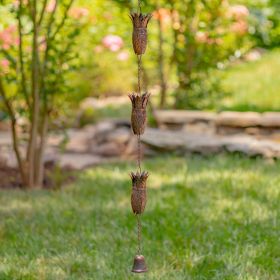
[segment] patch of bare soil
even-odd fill
[[[56,189],[60,188],[65,185],[72,183],[76,180],[77,174],[73,169],[69,168],[62,168],[64,169],[58,167],[53,164],[46,164],[45,169],[44,184],[43,189]],[[2,163],[0,163],[0,189],[22,189],[23,187],[21,180],[19,171],[18,169],[9,167]]]

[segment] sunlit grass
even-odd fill
[[[143,222],[144,251],[149,267],[149,273],[144,276],[136,276],[142,279],[181,279],[200,280],[204,279],[237,280],[279,280],[280,248],[279,232],[280,208],[279,204],[280,194],[280,163],[268,163],[260,159],[248,159],[237,156],[219,156],[211,158],[202,158],[198,156],[183,158],[168,156],[145,161],[145,169],[150,170],[149,187],[149,199]],[[85,171],[76,183],[59,191],[36,191],[30,192],[0,191],[0,276],[0,280],[61,279],[136,279],[130,272],[136,248],[136,232],[135,221],[130,208],[130,180],[128,175],[134,165],[130,164],[106,165]]]
[[[241,65],[234,66],[230,69],[226,71],[226,77],[223,83],[223,85],[226,91],[231,93],[231,95],[223,100],[222,104],[220,109],[243,111],[280,111],[280,81],[279,77],[280,61],[280,50],[275,50],[264,55],[259,61],[239,64]]]

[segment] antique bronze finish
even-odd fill
[[[147,46],[147,26],[152,16],[151,14],[143,15],[145,14],[139,13],[131,13],[130,17],[133,23],[133,33],[132,38],[133,46],[135,54],[140,55],[144,54],[146,50]]]
[[[149,93],[142,93],[141,87],[142,75],[142,56],[145,52],[147,47],[147,26],[151,18],[151,14],[144,15],[141,11],[141,0],[138,0],[138,13],[131,13],[130,17],[133,23],[133,31],[132,40],[134,51],[138,59],[138,92],[129,95],[132,104],[131,121],[132,132],[137,136],[138,144],[137,163],[138,167],[138,171],[130,174],[132,182],[131,207],[133,212],[137,219],[137,233],[138,247],[136,257],[135,255],[132,272],[139,273],[147,272],[147,268],[144,257],[141,253],[142,249],[142,233],[141,216],[144,212],[147,200],[147,189],[146,185],[149,174],[141,169],[141,136],[145,131],[147,119],[146,110],[150,95]]]
[[[137,255],[136,257],[135,255],[133,267],[132,270],[132,272],[136,273],[140,273],[147,272],[147,269],[144,256],[140,255]]]
[[[132,185],[131,203],[132,209],[134,214],[140,214],[144,213],[145,208],[147,199],[146,188],[146,182],[148,177],[148,173],[146,172],[138,172],[136,173],[131,173]]]
[[[146,118],[147,120],[146,113],[146,108],[149,100],[150,94],[146,93],[142,95],[134,94],[130,94],[129,97],[132,103],[132,107],[131,122],[132,128],[135,135],[140,135],[144,134],[145,129],[146,125]]]

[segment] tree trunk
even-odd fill
[[[40,144],[37,153],[37,157],[35,169],[35,185],[38,186],[43,186],[44,178],[44,156],[46,144],[48,128],[48,117],[47,113],[44,113],[44,114],[41,126],[40,137]]]
[[[37,154],[36,156],[37,150],[38,132],[39,114],[40,110],[39,87],[39,65],[38,42],[38,28],[36,14],[37,16],[37,0],[34,0],[32,8],[33,32],[32,60],[32,97],[33,101],[32,108],[32,122],[30,131],[30,135],[28,157],[28,187],[35,187],[35,169]]]
[[[11,126],[13,142],[13,147],[17,160],[18,166],[20,173],[23,185],[24,186],[25,186],[27,182],[26,171],[26,166],[24,161],[20,152],[19,145],[20,145],[18,135],[16,128],[16,124],[17,124],[15,113],[11,103],[9,101],[0,76],[0,95],[2,98],[8,114],[11,120]]]
[[[164,71],[164,54],[163,45],[164,41],[163,36],[163,27],[162,20],[159,16],[158,23],[158,39],[159,43],[158,54],[159,54],[158,59],[159,68],[158,66],[159,73],[160,83],[161,92],[160,90],[160,108],[161,108],[165,107],[166,103],[167,84],[166,83]]]

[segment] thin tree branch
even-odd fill
[[[46,8],[48,0],[44,0],[42,9],[40,15],[38,22],[38,26],[41,26],[42,22],[43,21]]]
[[[16,156],[18,164],[19,169],[21,174],[21,177],[24,185],[26,183],[25,180],[25,173],[23,161],[20,153],[19,146],[19,141],[17,132],[16,128],[17,122],[15,114],[12,106],[6,94],[2,80],[0,75],[0,94],[2,98],[6,108],[11,120],[12,133],[13,141],[13,146]]]
[[[43,95],[44,109],[46,111],[48,110],[47,105],[47,97],[45,91],[45,83],[47,64],[49,55],[50,43],[50,36],[52,28],[52,26],[54,23],[54,18],[57,8],[57,0],[55,3],[55,6],[50,16],[49,21],[47,27],[46,42],[45,40],[46,46],[46,47],[44,55],[43,63],[41,71],[41,85],[40,87],[42,95]]]
[[[15,59],[5,50],[2,48],[1,51],[6,58],[10,62],[14,69],[16,69],[17,64]]]
[[[36,19],[37,13],[37,0],[34,0],[32,4],[33,4],[32,9],[33,34],[32,51],[32,61],[31,65],[32,71],[32,97],[33,101],[32,108],[32,118],[31,125],[29,142],[28,147],[28,152],[29,174],[29,187],[33,187],[34,185],[35,173],[34,175],[35,168],[37,147],[38,125],[39,120],[40,104],[39,81],[39,73],[40,75],[39,66],[39,61],[38,38],[38,32],[37,17]]]
[[[20,0],[19,8],[18,13],[18,26],[19,44],[19,58],[21,77],[21,85],[22,89],[26,102],[27,106],[30,112],[31,107],[31,103],[28,95],[26,83],[26,78],[24,66],[23,55],[23,40],[22,23],[21,19],[22,13],[22,1],[24,0]]]
[[[65,9],[63,17],[60,23],[57,27],[57,28],[54,33],[50,38],[50,41],[54,40],[56,36],[61,29],[64,25],[65,22],[67,18],[68,13],[71,7],[74,2],[74,0],[70,0],[70,1],[66,7],[66,9]]]

